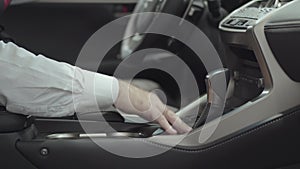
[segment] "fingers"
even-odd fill
[[[173,128],[165,117],[166,116],[162,115],[156,120],[159,125],[169,134],[173,135],[177,134],[177,131]]]
[[[193,129],[186,124],[173,112],[167,109],[166,111],[165,109],[165,113],[164,113],[156,120],[167,133],[170,134],[174,135],[175,134],[182,134],[190,132]]]
[[[166,104],[162,103],[158,96],[155,94],[147,92],[135,87],[123,82],[119,82],[120,90],[119,95],[115,104],[116,108],[120,109],[126,113],[138,115],[145,119],[149,121],[155,121],[169,134],[181,134],[189,132],[192,129],[182,121],[175,113],[171,111],[167,108]]]
[[[163,113],[155,117],[159,117],[159,119],[157,121],[165,130],[168,134],[174,134],[172,133],[178,134],[182,134],[190,132],[193,129],[186,124],[172,111],[167,108],[165,104],[164,104],[157,98],[158,101],[157,102],[156,107],[157,106],[154,112],[159,112]],[[173,131],[174,129],[176,132],[176,133]],[[153,115],[153,110],[152,113]]]
[[[193,129],[190,127],[185,123],[173,112],[169,110],[166,110],[164,114],[165,118],[170,122],[175,130],[180,134],[187,133],[191,131]]]

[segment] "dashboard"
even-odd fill
[[[220,27],[221,30],[225,30],[232,29],[236,31],[237,32],[244,32],[249,28],[255,25],[262,19],[273,12],[274,11],[282,7],[288,3],[292,1],[293,0],[272,0],[266,1],[262,0],[259,0],[255,1],[251,1],[251,2],[236,10],[221,22]]]

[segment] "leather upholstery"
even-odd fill
[[[72,140],[46,140],[27,142],[18,141],[17,147],[27,159],[39,168],[47,169],[57,168],[87,168],[91,169],[96,168],[114,169],[117,168],[146,169],[161,168],[184,169],[197,169],[201,168],[208,169],[228,168],[233,169],[238,169],[277,168],[290,165],[295,164],[300,162],[299,150],[300,134],[300,106],[298,108],[284,112],[284,116],[269,121],[247,130],[234,136],[231,136],[212,145],[207,145],[199,147],[180,147],[174,148],[165,153],[153,157],[137,159],[118,156],[110,153],[98,146],[92,141],[88,139]],[[122,144],[116,144],[116,138],[101,139],[113,146],[123,147],[130,146],[136,147],[133,151],[138,150],[142,144],[148,144],[149,149],[166,149],[167,147],[153,143],[148,143],[143,141],[128,139],[122,139]],[[51,153],[46,157],[42,157],[38,151],[43,147],[47,147]]]
[[[300,11],[299,9],[300,5],[300,1],[295,1],[281,10],[280,10],[269,19],[265,26],[265,31],[267,39],[271,49],[275,56],[278,62],[287,75],[293,80],[300,83],[300,66],[299,68],[300,60],[299,54],[300,52],[299,46],[300,36]]]
[[[6,111],[2,108],[1,109],[3,110],[0,110],[0,133],[14,132],[22,130],[27,126],[27,117],[23,115],[14,114]]]

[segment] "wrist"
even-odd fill
[[[126,113],[132,114],[141,115],[141,112],[145,111],[147,108],[145,107],[149,107],[148,96],[148,92],[147,92],[132,85],[126,82],[119,80],[119,91],[118,96],[115,103],[114,104],[115,108],[116,108]]]

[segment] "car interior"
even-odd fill
[[[176,38],[157,34],[137,34],[116,44],[105,56],[97,72],[113,76],[118,67],[131,53],[150,48],[157,48],[173,53],[188,65],[196,80],[200,97],[181,97],[178,84],[168,73],[155,69],[149,69],[138,73],[132,81],[136,86],[149,91],[159,89],[165,93],[168,105],[187,123],[193,126],[193,130],[184,136],[180,135],[166,135],[157,124],[146,122],[138,116],[124,114],[112,108],[106,111],[82,114],[74,112],[74,116],[54,118],[36,117],[10,113],[4,107],[0,107],[0,168],[50,169],[67,168],[103,168],[107,169],[126,168],[152,169],[157,168],[190,169],[198,168],[213,169],[221,168],[254,169],[258,168],[289,169],[300,168],[300,66],[299,50],[300,34],[300,0],[83,0],[12,0],[9,8],[0,16],[1,36],[4,41],[11,41],[36,54],[41,54],[55,60],[75,65],[82,48],[92,35],[103,26],[117,19],[134,13],[151,12],[170,14],[183,19],[194,25],[205,34],[218,54],[224,68],[208,72],[203,62],[191,48]],[[109,147],[115,147],[129,151],[142,151],[153,150],[164,152],[154,156],[135,158],[129,158],[112,153],[96,144],[97,140]],[[218,90],[212,85],[225,75],[226,95],[219,100],[212,99],[219,95]],[[223,108],[221,114],[209,116],[209,109],[215,105]],[[204,133],[208,133],[213,130],[208,140],[198,141]],[[135,32],[129,21],[126,31]],[[181,71],[180,77],[183,82],[186,76],[185,71]],[[160,62],[158,57],[152,57],[149,62]],[[196,116],[189,113],[198,106]],[[199,50],[204,48],[205,44],[197,44]],[[149,25],[151,21],[143,20],[143,25]],[[90,133],[86,133],[83,124],[88,127]],[[136,65],[130,64],[127,69],[133,69]],[[174,29],[165,24],[165,28]],[[88,66],[83,68],[93,71]],[[96,118],[100,113],[103,118]],[[106,128],[107,122],[111,127]]]

